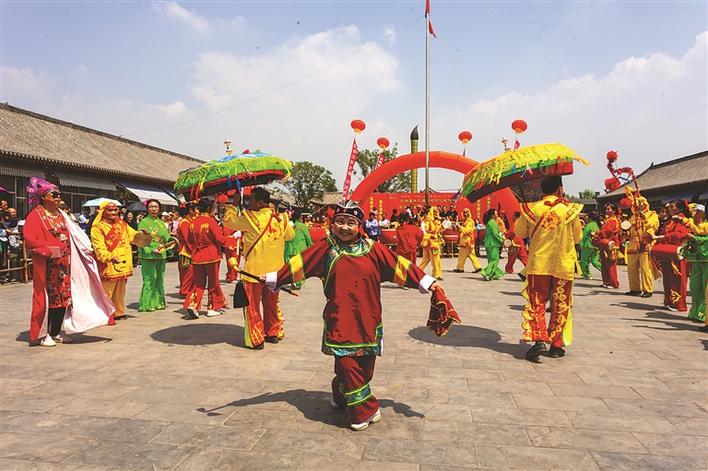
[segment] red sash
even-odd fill
[[[120,244],[124,237],[127,225],[124,221],[120,220],[112,225],[111,229],[105,236],[105,241],[107,249],[112,252]]]

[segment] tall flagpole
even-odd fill
[[[425,24],[426,38],[426,58],[425,62],[426,66],[425,91],[425,202],[426,206],[430,206],[429,166],[430,154],[429,156],[430,130],[429,124],[430,119],[429,100],[430,76],[430,39],[429,14],[427,11]]]

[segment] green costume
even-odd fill
[[[164,288],[164,277],[166,262],[166,251],[155,251],[165,245],[171,237],[164,222],[160,219],[148,215],[138,224],[138,230],[145,230],[153,235],[153,241],[147,246],[139,249],[139,254],[141,261],[141,270],[143,283],[139,301],[139,312],[162,310],[166,308]]]
[[[590,267],[591,263],[598,271],[601,271],[601,263],[599,259],[599,251],[592,243],[592,235],[601,229],[596,221],[590,220],[583,229],[583,235],[580,244],[580,261],[579,261],[582,272],[584,278],[591,278]]]
[[[487,256],[487,266],[481,271],[481,275],[488,280],[494,280],[503,278],[504,272],[498,265],[500,258],[500,251],[504,240],[500,232],[499,226],[494,218],[491,218],[487,223],[485,237],[483,243],[484,244]]]
[[[294,232],[295,234],[293,239],[285,242],[285,260],[287,261],[294,256],[299,254],[313,244],[308,228],[304,223],[297,219],[294,223]],[[297,289],[301,288],[304,283],[304,280],[293,284]]]
[[[686,259],[691,265],[691,272],[689,284],[692,301],[691,308],[687,317],[693,321],[705,322],[706,316],[706,290],[708,283],[708,235],[695,235],[695,239],[687,241],[685,253]]]

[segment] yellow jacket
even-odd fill
[[[629,230],[629,234],[628,243],[626,247],[626,252],[631,254],[640,252],[640,246],[644,245],[642,252],[648,252],[653,244],[651,241],[651,237],[647,238],[646,235],[654,235],[658,231],[660,223],[657,213],[653,211],[646,211],[638,216],[643,219],[643,227],[638,230],[636,226],[637,214],[632,214],[629,219],[631,226]],[[645,244],[641,244],[643,240]]]
[[[242,232],[243,242],[243,253],[246,258],[243,270],[255,275],[263,275],[280,269],[284,263],[284,243],[294,238],[294,231],[289,222],[288,216],[284,213],[278,214],[270,208],[263,208],[258,211],[245,210],[239,215],[234,206],[227,206],[224,213],[223,220],[224,226],[229,229]],[[256,282],[247,277],[243,277],[245,282]]]
[[[474,235],[476,228],[475,222],[472,217],[468,217],[463,221],[459,227],[460,235],[459,247],[469,247],[474,246]]]
[[[94,254],[99,263],[99,270],[102,279],[115,279],[126,278],[132,276],[133,266],[133,262],[131,242],[134,238],[137,232],[126,223],[120,220],[113,224],[97,216],[91,228],[91,240],[94,250]],[[120,237],[113,250],[108,250],[106,238],[114,226],[116,226],[116,232],[112,233]],[[111,261],[115,257],[119,258],[119,262]],[[122,236],[117,232],[122,230]]]
[[[577,255],[575,246],[582,238],[582,225],[578,217],[584,205],[559,201],[555,195],[548,195],[538,202],[521,205],[521,217],[515,222],[515,234],[521,238],[530,238],[528,263],[526,268],[527,274],[542,275],[549,275],[560,279],[573,280]]]

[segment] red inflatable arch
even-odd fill
[[[390,160],[380,167],[369,174],[357,187],[352,194],[351,199],[360,202],[365,202],[376,189],[380,185],[389,179],[403,172],[425,167],[425,152],[420,151],[412,154],[403,155]],[[458,154],[441,151],[429,151],[431,168],[442,168],[458,172],[464,175],[478,166],[479,162]],[[503,211],[510,215],[519,210],[519,203],[509,188],[505,188],[490,195]],[[488,202],[491,198],[485,198]]]

